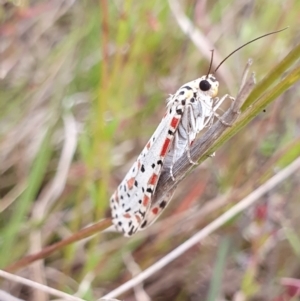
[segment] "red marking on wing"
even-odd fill
[[[149,141],[146,146],[147,149],[150,149],[151,145],[150,141]]]
[[[135,215],[135,217],[139,224],[141,223],[141,219],[139,215]]]
[[[148,182],[148,186],[150,184],[151,185],[155,185],[158,179],[158,175],[154,173],[153,174],[150,178]]]
[[[171,126],[174,128],[176,128],[179,122],[179,119],[175,117],[173,117],[171,122]]]
[[[127,218],[131,218],[131,215],[128,213],[122,215],[124,216],[122,217]]]
[[[149,202],[150,198],[148,196],[144,195],[143,204],[145,206],[147,206]]]
[[[161,150],[160,156],[164,157],[166,154],[169,148],[169,147],[171,140],[169,138],[165,138],[167,139],[165,140],[163,146]]]
[[[139,160],[138,161],[137,165],[138,163],[138,170],[140,170],[141,164]]]
[[[152,212],[155,216],[157,214],[159,209],[156,207],[155,206],[152,210]]]
[[[134,177],[130,178],[127,182],[127,184],[130,191],[133,187],[135,180],[135,178]]]

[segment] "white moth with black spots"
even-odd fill
[[[209,74],[183,85],[175,94],[170,96],[167,101],[167,110],[160,124],[115,192],[110,199],[110,205],[112,212],[112,220],[117,230],[126,236],[130,236],[154,222],[168,204],[174,192],[168,194],[165,198],[156,204],[152,204],[152,198],[155,192],[159,177],[163,168],[170,168],[170,172],[173,179],[172,168],[174,164],[186,150],[191,163],[195,164],[190,157],[190,146],[198,133],[206,127],[212,126],[213,121],[213,117],[217,116],[216,111],[225,99],[230,96],[226,95],[220,99],[216,97],[218,91],[219,83],[213,75]]]

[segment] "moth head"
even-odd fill
[[[211,97],[213,98],[217,96],[218,92],[219,83],[215,77],[211,74],[209,74],[209,75],[201,77],[199,80],[199,90],[206,95]]]

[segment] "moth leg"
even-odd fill
[[[225,122],[222,118],[218,113],[214,113],[214,116],[225,126],[230,127],[233,125],[230,123]]]
[[[216,98],[216,102],[213,108],[214,113],[220,106],[224,101],[224,100],[228,98],[232,101],[236,100],[235,99],[235,98],[227,94],[225,94],[222,98],[218,99],[220,98]]]
[[[230,127],[233,125],[229,123],[228,123],[222,119],[222,118],[216,111],[220,106],[223,102],[224,100],[228,98],[233,101],[235,100],[235,98],[227,94],[222,97],[222,98],[217,100],[217,104],[214,106],[213,111],[213,116],[217,118],[224,126]]]

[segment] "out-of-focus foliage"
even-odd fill
[[[187,0],[178,1],[181,10],[203,36],[202,50],[198,49],[187,35],[182,32],[170,8],[176,1],[77,1],[71,0],[31,1],[0,1],[0,236],[0,267],[4,266],[30,253],[38,252],[41,248],[64,238],[89,224],[109,216],[108,199],[157,126],[165,111],[165,99],[184,83],[207,73],[211,46],[215,49],[216,57],[223,58],[237,47],[258,36],[288,26],[288,30],[248,45],[225,62],[217,73],[221,84],[219,95],[227,94],[236,95],[247,59],[254,59],[253,68],[259,81],[299,43],[300,4],[298,0],[268,0],[262,1],[240,0],[221,1]],[[146,268],[180,244],[299,155],[300,151],[300,124],[299,85],[297,84],[282,95],[220,149],[214,158],[209,158],[181,183],[169,208],[153,227],[131,239],[126,239],[115,234],[100,234],[89,240],[72,245],[46,259],[40,264],[19,272],[23,276],[89,300],[94,300],[132,277],[128,262],[134,259],[141,269]],[[300,278],[300,218],[299,201],[300,189],[298,173],[262,199],[258,205],[229,223],[199,246],[194,248],[144,283],[144,289],[152,300],[211,300],[253,300],[290,300],[295,294],[295,287],[280,282],[283,277]],[[32,289],[2,281],[0,287],[25,300],[48,300],[46,296]],[[199,219],[185,219],[186,211],[201,212],[204,206],[209,213]],[[214,206],[224,193],[230,196],[217,210]],[[123,298],[127,300],[142,300],[131,291]],[[182,215],[174,226],[168,218]]]

